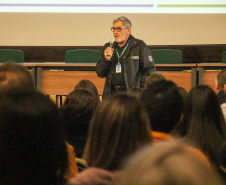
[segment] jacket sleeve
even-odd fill
[[[97,63],[96,68],[96,72],[98,76],[99,77],[104,78],[109,74],[111,65],[111,61],[107,61],[105,58],[104,54],[104,50],[107,48],[107,44],[106,43],[102,52],[101,58]]]
[[[142,44],[140,48],[140,63],[141,75],[141,79],[140,86],[141,88],[145,88],[145,86],[146,80],[149,75],[154,72],[156,72],[156,69],[155,64],[151,55],[150,49],[148,47],[143,41]]]

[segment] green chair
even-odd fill
[[[226,63],[226,51],[223,51],[222,56],[222,63]]]
[[[70,50],[66,51],[65,56],[65,63],[96,63],[100,60],[101,56],[101,54],[99,50],[82,49],[78,49],[76,50]]]
[[[156,64],[181,64],[182,62],[182,52],[181,50],[165,49],[158,49],[154,50],[151,50],[151,52],[153,59]]]
[[[24,61],[24,52],[22,50],[10,49],[0,49],[0,63],[3,63],[10,60],[11,61],[12,61],[16,63],[23,63]]]

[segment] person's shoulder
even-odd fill
[[[109,46],[109,42],[108,42],[104,44],[104,46],[105,48]]]
[[[139,39],[136,38],[131,35],[131,42],[135,44],[138,44],[143,46],[147,46],[147,45],[143,40]]]
[[[70,185],[83,184],[89,185],[94,184],[103,184],[110,185],[114,184],[116,178],[115,174],[109,171],[99,168],[94,167],[90,167],[88,168],[87,168],[80,173],[78,174],[73,178],[69,180],[69,183]]]

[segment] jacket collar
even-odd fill
[[[129,47],[133,47],[137,45],[138,44],[137,40],[138,41],[136,38],[131,35],[130,35],[127,42],[123,47],[126,46],[126,45],[130,39],[130,42]],[[113,45],[113,47],[119,46],[118,45],[118,44],[116,41]]]
[[[134,37],[131,35],[130,36],[130,47],[133,47],[137,45],[138,44],[138,40]]]

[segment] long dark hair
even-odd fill
[[[187,104],[185,110],[184,119],[182,124],[187,125],[187,129],[186,131],[185,138],[195,143],[200,150],[205,154],[216,167],[220,165],[221,157],[221,151],[224,144],[226,140],[226,127],[224,119],[221,108],[218,102],[217,97],[215,93],[211,88],[206,85],[197,86],[191,90],[188,96]]]
[[[84,158],[87,162],[88,166],[93,166],[101,168],[108,170],[116,170],[120,168],[121,163],[125,157],[131,154],[143,145],[151,142],[150,127],[149,119],[146,111],[142,103],[134,97],[126,94],[119,94],[112,97],[103,101],[98,107],[91,121],[89,132],[88,139],[85,150]]]
[[[33,91],[19,89],[15,89],[7,94],[5,97],[0,100],[1,103],[0,110],[0,184],[27,184],[31,185],[46,184],[62,184],[64,180],[63,176],[67,168],[68,164],[67,152],[65,140],[64,140],[60,121],[57,109],[53,102],[40,93]]]
[[[171,132],[174,128],[180,121],[181,116],[183,107],[183,101],[182,97],[179,92],[177,86],[174,82],[161,80],[162,81],[158,81],[154,82],[148,86],[142,94],[141,99],[144,103],[149,116],[150,121],[151,125],[151,128],[155,131],[167,133],[171,133]]]
[[[67,143],[68,142],[73,146],[77,157],[81,158],[83,154],[84,148],[87,140],[89,127],[92,116],[97,107],[100,102],[99,96],[96,95],[84,89],[78,89],[73,91],[67,96],[67,97],[63,105],[60,110],[61,115],[65,122],[66,136]]]

